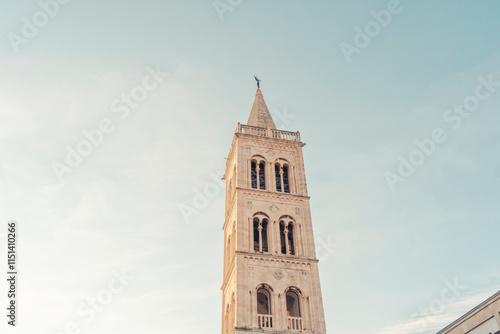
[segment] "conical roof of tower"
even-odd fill
[[[275,124],[264,100],[263,95],[260,89],[257,89],[254,101],[248,121],[247,125],[272,129],[276,129]]]

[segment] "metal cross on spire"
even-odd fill
[[[257,82],[257,87],[260,88],[260,84],[261,80],[256,76],[254,76],[254,77]]]

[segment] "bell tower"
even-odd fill
[[[326,333],[323,306],[306,181],[302,149],[305,144],[301,142],[299,132],[290,132],[277,129],[264,100],[258,81],[258,87],[248,121],[246,125],[238,123],[231,146],[224,176],[225,189],[224,254],[222,293],[222,334],[279,333]]]

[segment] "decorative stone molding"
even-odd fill
[[[279,211],[279,207],[274,204],[273,205],[269,207],[269,210],[274,213],[274,212]]]
[[[277,271],[272,275],[278,280],[279,280],[283,279],[284,275],[281,271],[277,270],[279,271]]]
[[[248,263],[252,265],[267,266],[280,266],[297,269],[309,270],[311,263],[316,263],[319,261],[316,259],[288,259],[285,257],[276,258],[276,255],[267,257],[261,256],[246,255],[244,258]]]
[[[304,145],[303,143],[294,141],[289,141],[288,140],[287,145],[283,145],[274,141],[273,139],[264,137],[261,139],[270,139],[266,142],[268,143],[267,147],[277,150],[286,152],[289,151],[291,146],[296,146],[303,147]],[[237,134],[244,138],[246,143],[253,146],[261,146],[262,148],[263,141],[251,139],[245,135]]]
[[[265,201],[278,201],[282,202],[284,201],[292,203],[301,204],[304,199],[309,199],[309,197],[295,194],[291,195],[287,193],[286,195],[278,193],[271,193],[266,191],[260,190],[261,191],[255,190],[255,192],[247,192],[243,193],[246,199],[251,199]]]

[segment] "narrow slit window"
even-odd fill
[[[280,192],[282,191],[281,178],[281,169],[279,164],[276,164],[275,167],[275,171],[276,185],[276,189],[279,193]]]
[[[288,226],[288,240],[289,254],[294,255],[295,253],[294,244],[294,240],[293,236],[294,232],[293,225],[291,222]]]
[[[281,221],[280,224],[280,236],[281,248],[281,252],[282,254],[286,254],[287,253],[286,246],[286,239],[285,230],[285,226],[283,221]]]
[[[265,162],[261,161],[259,164],[259,182],[260,188],[261,190],[265,190]]]
[[[253,189],[257,189],[257,173],[256,168],[257,170],[257,165],[255,161],[252,161],[251,164],[251,185]]]
[[[289,171],[288,165],[284,165],[283,168],[283,182],[284,192],[289,193],[290,193],[289,182],[289,175],[288,171]]]
[[[262,223],[262,232],[261,230],[262,236],[262,251],[264,252],[268,252],[268,243],[267,236],[268,220],[266,219],[264,219]]]
[[[259,251],[260,250],[260,246],[259,227],[259,219],[257,218],[255,218],[253,222],[253,230],[254,236],[253,234],[254,240],[254,249],[255,251]]]

